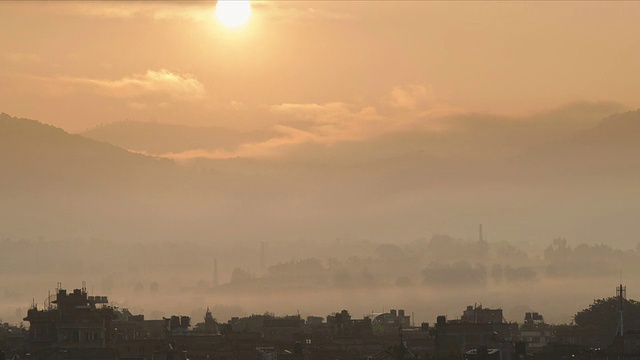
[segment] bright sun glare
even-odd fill
[[[251,15],[251,6],[249,0],[218,0],[215,10],[215,14],[218,20],[225,26],[231,28],[237,28],[245,24],[249,19]]]

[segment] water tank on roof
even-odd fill
[[[189,327],[190,325],[190,317],[188,316],[182,316],[181,319],[181,325],[184,327]]]
[[[171,316],[170,323],[171,328],[176,328],[180,327],[180,318],[177,316]]]

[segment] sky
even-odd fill
[[[639,26],[640,2],[403,2],[365,1],[340,2],[252,1],[252,16],[246,25],[233,29],[224,27],[214,16],[215,2],[20,2],[2,1],[0,11],[0,111],[19,117],[36,119],[76,133],[101,124],[128,119],[205,126],[218,126],[246,130],[266,128],[290,119],[321,121],[338,118],[356,133],[363,129],[353,122],[380,133],[397,127],[419,114],[422,119],[460,112],[519,116],[580,101],[619,103],[632,110],[639,107],[640,78],[634,75],[640,61]]]

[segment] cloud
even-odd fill
[[[243,144],[233,151],[223,150],[196,150],[184,152],[164,154],[161,156],[177,160],[187,160],[195,158],[204,158],[219,159],[241,157],[259,158],[280,156],[288,153],[291,149],[306,144],[329,146],[339,143],[364,141],[388,134],[412,130],[425,131],[440,131],[444,129],[441,120],[445,117],[460,111],[437,103],[431,91],[422,86],[398,86],[393,88],[387,96],[372,104],[340,102],[316,103],[290,103],[274,104],[269,107],[270,112],[278,118],[278,125],[274,128],[279,135],[265,141]],[[382,113],[378,109],[390,106],[393,111]]]
[[[200,158],[217,159],[242,158],[319,158],[329,153],[337,155],[336,159],[347,162],[353,159],[383,157],[406,152],[419,152],[435,158],[450,159],[496,160],[511,157],[521,152],[584,130],[594,126],[604,117],[620,109],[620,105],[613,103],[575,103],[542,112],[518,116],[507,116],[491,114],[466,112],[439,102],[425,99],[435,99],[432,94],[414,86],[406,87],[397,86],[376,102],[362,103],[335,102],[321,103],[285,103],[271,105],[268,109],[277,120],[277,125],[273,128],[275,134],[265,141],[253,141],[248,139],[234,149],[203,148],[159,155],[178,161],[188,161]],[[390,98],[403,100],[390,104]]]
[[[191,101],[195,101],[203,98],[206,94],[203,84],[190,74],[177,74],[163,69],[158,71],[150,70],[143,74],[136,74],[116,80],[110,80],[74,77],[56,77],[43,80],[52,80],[71,87],[77,87],[91,90],[105,96],[130,99],[142,97],[148,95],[164,95],[176,100]]]
[[[213,2],[132,2],[106,1],[104,2],[72,2],[59,4],[55,4],[54,10],[60,13],[69,14],[86,17],[118,19],[133,19],[144,18],[156,20],[184,20],[200,22],[203,21],[210,21],[213,17]]]
[[[273,128],[281,135],[261,142],[243,144],[233,151],[200,149],[174,153],[168,153],[160,155],[162,157],[172,159],[180,162],[183,161],[187,162],[191,160],[200,158],[213,159],[225,159],[242,157],[247,158],[264,158],[275,157],[281,155],[295,146],[309,142],[316,142],[317,136],[311,133],[289,127],[278,125]]]
[[[307,130],[317,136],[317,143],[330,143],[342,141],[354,141],[367,139],[387,133],[416,130],[423,131],[444,131],[449,128],[445,118],[455,115],[465,114],[464,110],[451,106],[437,98],[431,88],[421,85],[399,85],[393,87],[389,93],[376,101],[366,104],[360,104],[341,102],[332,102],[323,104],[311,103],[285,103],[271,106],[271,112],[291,122],[301,122],[311,124]]]
[[[254,1],[252,6],[256,11],[267,17],[277,21],[311,21],[318,20],[341,21],[357,19],[356,15],[343,12],[339,12],[321,9],[294,2],[270,1]]]
[[[334,123],[343,122],[346,120],[356,120],[377,119],[379,118],[374,107],[370,106],[366,106],[360,108],[356,105],[342,102],[331,102],[326,104],[308,103],[285,103],[271,106],[270,109],[272,113],[283,115],[287,117],[302,121],[309,121],[323,123]]]
[[[342,102],[330,102],[332,103],[320,104],[311,103],[301,104],[297,104],[287,103],[271,106],[271,112],[282,116],[287,120],[310,122],[309,132],[313,134],[316,142],[323,143],[330,143],[341,141],[359,140],[371,136],[373,132],[383,127],[384,118],[378,113],[377,109],[373,106],[351,104]]]
[[[407,86],[394,86],[390,93],[388,101],[392,107],[404,109],[414,110],[420,107],[430,107],[435,104],[436,100],[432,89],[421,85],[409,85]]]
[[[214,13],[215,1],[204,2],[190,1],[168,2],[142,1],[136,2],[114,1],[100,1],[98,2],[68,2],[48,4],[35,8],[36,12],[43,9],[49,13],[54,12],[59,14],[94,18],[117,19],[149,19],[157,21],[169,21],[173,20],[201,22],[213,21],[215,17]],[[251,1],[254,14],[268,18],[272,21],[309,21],[320,20],[339,21],[357,19],[355,15],[342,12],[320,9],[306,4],[291,2],[263,1]]]

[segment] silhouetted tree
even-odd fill
[[[618,299],[614,297],[595,300],[589,307],[578,312],[574,317],[575,325],[589,335],[590,339],[586,339],[594,346],[602,347],[610,345],[616,333],[619,321],[619,310]],[[640,302],[633,300],[624,300],[623,304],[624,310],[624,315],[625,331],[630,330],[640,330]]]

